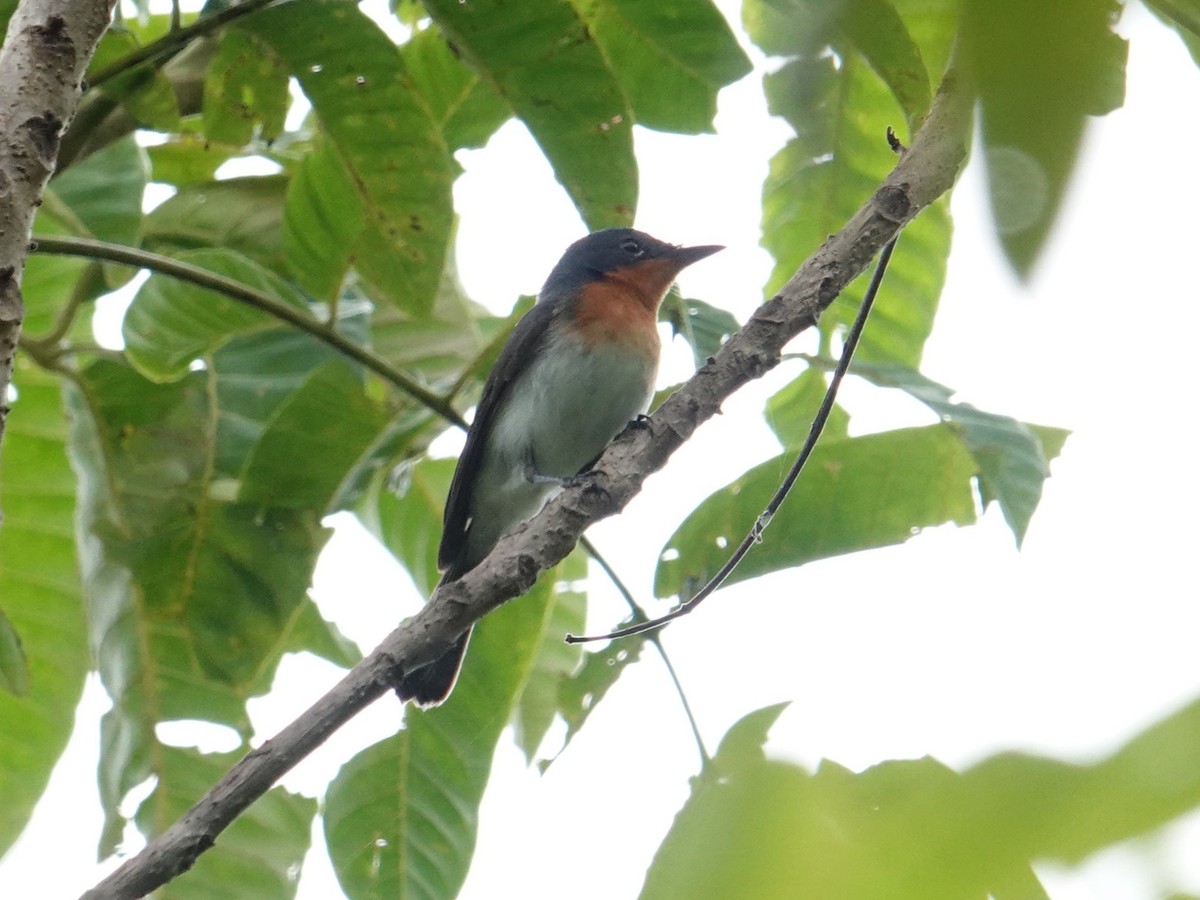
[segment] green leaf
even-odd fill
[[[21,642],[20,636],[4,612],[0,608],[0,689],[16,697],[25,697],[29,690],[29,675],[28,664]]]
[[[508,317],[495,317],[466,297],[457,276],[456,267],[452,258],[444,272],[432,318],[412,319],[391,308],[377,309],[371,319],[371,344],[379,354],[396,366],[421,375],[429,382],[448,388],[462,377],[464,368],[481,384],[496,359],[509,332],[523,313],[533,306],[534,297],[520,297]]]
[[[1016,753],[998,754],[959,774],[931,758],[887,761],[857,774],[826,760],[813,775],[797,766],[763,758],[757,747],[734,760],[723,745],[710,772],[693,782],[692,793],[651,865],[642,898],[751,896],[757,898],[799,897],[878,898],[1048,897],[1030,864],[1050,860],[1075,865],[1099,850],[1147,834],[1200,805],[1200,766],[1191,750],[1200,738],[1200,702],[1196,702],[1141,734],[1112,755],[1090,766]]]
[[[590,229],[631,224],[637,201],[637,170],[632,143],[633,114],[618,81],[585,22],[570,4],[557,0],[524,0],[519,17],[505,0],[474,0],[470,4],[451,0],[429,0],[424,5],[450,41],[476,70],[488,79],[522,119],[546,155],[559,179]]]
[[[245,461],[238,500],[268,506],[329,511],[345,479],[361,459],[369,453],[391,417],[387,411],[365,395],[362,381],[343,360],[334,360],[314,369],[306,380],[281,403]]]
[[[98,89],[121,104],[138,124],[160,131],[170,132],[178,128],[180,113],[175,92],[170,81],[157,66],[144,65],[132,68],[104,82]],[[108,30],[103,36],[89,65],[88,72],[91,76],[142,47],[137,36],[121,24]]]
[[[803,817],[811,804],[806,791],[807,775],[797,767],[765,760],[762,750],[768,731],[786,705],[780,704],[752,712],[730,729],[711,764],[692,784],[692,793],[655,856],[640,895],[643,900],[665,898],[745,896],[765,899],[801,896],[846,896],[821,890],[820,883],[802,878],[810,867],[818,871],[841,863],[841,854],[832,857],[827,842],[817,845]],[[717,834],[721,831],[723,847],[717,851]]]
[[[348,401],[350,409],[359,409],[368,422],[346,421],[346,410],[340,408],[336,414],[347,430],[337,434],[335,456],[349,458],[347,467],[322,467],[307,459],[290,459],[257,446],[271,432],[267,442],[278,448],[279,429],[302,421],[314,404],[320,405],[328,395],[327,376],[313,377],[320,367],[347,366],[341,354],[311,336],[292,328],[277,328],[234,337],[207,360],[214,377],[218,409],[217,418],[214,488],[228,498],[239,495],[249,459],[276,460],[282,472],[262,472],[269,483],[277,483],[292,466],[305,477],[308,488],[319,487],[315,494],[308,491],[314,510],[351,507],[381,469],[391,467],[396,459],[422,452],[443,426],[440,420],[413,402],[385,422],[378,405],[364,403],[361,386],[355,386],[357,399]],[[299,496],[280,488],[281,504],[295,506]],[[343,320],[343,331],[350,335],[359,327],[353,318]],[[335,488],[330,498],[317,500],[332,483]]]
[[[588,571],[588,556],[579,547],[556,568],[550,611],[541,645],[535,655],[533,667],[521,695],[514,722],[514,739],[524,755],[527,764],[532,763],[559,710],[559,695],[563,683],[572,676],[582,660],[582,645],[566,643],[564,636],[569,633],[581,633],[585,625],[588,594],[584,588]]]
[[[182,378],[194,360],[218,348],[236,334],[277,327],[278,320],[261,310],[216,292],[167,275],[154,274],[140,288],[124,319],[122,330],[129,360],[146,376],[161,381]],[[179,259],[266,293],[291,306],[307,311],[306,300],[284,281],[258,265],[234,252],[212,249],[176,254]]]
[[[642,634],[611,642],[601,650],[585,652],[582,661],[573,674],[561,681],[558,693],[558,711],[568,727],[560,753],[539,763],[543,772],[551,765],[579,732],[591,714],[627,667],[637,662],[648,640],[647,635]],[[618,629],[634,623],[631,618],[619,624]]]
[[[364,523],[393,553],[409,574],[421,595],[430,596],[440,579],[437,561],[444,505],[456,463],[455,459],[424,459],[414,464],[408,464],[385,480],[377,480],[374,490],[360,512]]]
[[[409,74],[428,107],[450,148],[481,147],[512,114],[511,108],[489,83],[478,76],[461,60],[435,26],[431,25],[415,32],[402,49]]]
[[[198,184],[183,188],[149,214],[145,220],[142,242],[146,249],[173,256],[185,251],[214,249],[243,255],[282,276],[287,274],[282,233],[284,198],[288,183],[286,176],[273,175],[236,178]]]
[[[0,34],[6,33],[9,20],[15,11],[18,0],[0,0]]]
[[[911,130],[927,112],[932,99],[929,74],[922,59],[921,52],[894,6],[886,0],[856,0],[848,4],[840,24],[850,42],[887,86],[904,113]]]
[[[216,418],[210,372],[197,372],[171,384],[154,384],[118,362],[98,361],[85,370],[69,394],[72,451],[80,483],[80,526],[88,537],[80,549],[90,604],[89,625],[102,679],[115,705],[102,721],[101,796],[107,819],[101,847],[109,853],[124,827],[118,806],[124,794],[153,774],[160,790],[171,790],[154,730],[159,721],[194,718],[228,725],[249,736],[245,699],[264,688],[285,647],[296,648],[293,625],[304,614],[312,568],[325,537],[314,511],[292,511],[222,502],[214,465]]]
[[[355,245],[367,224],[366,211],[349,172],[332,144],[326,140],[318,140],[316,148],[304,157],[288,185],[283,218],[283,242],[289,271],[304,288],[316,297],[329,301],[337,297],[346,274],[353,262]]]
[[[886,87],[858,56],[848,55],[837,68],[828,57],[794,60],[767,78],[765,86],[771,111],[786,117],[798,133],[771,161],[763,196],[763,243],[777,261],[766,292],[772,296],[824,240],[848,221],[890,171],[895,159],[883,140],[885,128],[900,113]],[[950,243],[950,222],[945,200],[926,209],[905,230],[860,343],[857,359],[917,367],[932,324],[944,278]],[[825,345],[831,344],[833,334],[847,328],[856,314],[868,279],[859,277],[821,317],[820,328]]]
[[[675,335],[680,336],[691,346],[696,367],[701,367],[740,326],[736,318],[730,312],[700,300],[682,298],[676,291],[671,291],[660,309],[659,319],[669,322]]]
[[[34,225],[34,233],[47,236],[66,235],[94,238],[130,245],[136,244],[142,218],[142,202],[147,179],[146,155],[131,137],[113,143],[64,171],[52,180],[46,191]],[[135,270],[126,266],[60,257],[42,257],[32,256],[23,283],[28,305],[26,327],[35,334],[40,322],[39,308],[52,307],[55,319],[70,297],[84,301],[122,285],[132,277]]]
[[[968,524],[975,520],[973,483],[977,466],[950,427],[931,425],[857,437],[821,441],[788,498],[774,518],[760,545],[753,549],[725,583],[729,584],[826,557],[904,542],[923,528],[947,523]],[[749,532],[789,467],[792,454],[785,454],[752,468],[731,484],[706,498],[666,543],[656,574],[655,592],[658,597],[689,596],[724,564],[730,552]]]
[[[215,469],[219,476],[235,479],[241,476],[246,461],[283,404],[296,392],[302,389],[315,368],[343,358],[339,353],[310,335],[290,327],[277,327],[233,337],[209,357],[211,370],[215,377],[217,412]]]
[[[1176,30],[1196,63],[1200,66],[1200,3],[1195,0],[1145,0],[1145,5],[1153,14]]]
[[[136,243],[142,219],[142,204],[147,178],[147,162],[145,154],[132,137],[116,142],[97,152],[79,164],[72,166],[53,179],[47,193],[52,193],[54,199],[43,206],[48,215],[65,208],[79,225],[73,232],[79,236],[100,237],[107,241],[131,245]],[[63,225],[71,225],[72,221],[62,216]]]
[[[799,449],[807,439],[813,421],[821,405],[828,387],[824,374],[817,368],[811,367],[767,400],[764,411],[768,424],[784,448]],[[826,439],[848,437],[849,415],[841,406],[834,404],[822,434]]]
[[[18,393],[7,418],[0,469],[0,492],[5,520],[0,528],[0,594],[7,619],[21,640],[28,689],[21,696],[0,692],[0,797],[0,853],[7,849],[21,832],[70,736],[89,661],[82,593],[75,550],[75,479],[66,452],[66,430],[59,382],[29,362],[23,353],[15,358],[14,384]],[[9,674],[9,681],[19,687],[22,678]]]
[[[347,763],[329,787],[324,812],[325,834],[339,882],[349,896],[439,900],[456,895],[465,878],[475,844],[479,803],[487,782],[495,746],[514,709],[550,616],[550,579],[543,577],[530,593],[503,606],[476,627],[456,689],[444,706],[421,712],[409,706],[404,731],[369,748]]]
[[[164,143],[145,148],[151,163],[152,180],[180,187],[187,187],[211,181],[220,166],[238,153],[239,148],[211,143],[202,135],[186,131],[181,134],[174,135]]]
[[[362,659],[362,652],[354,642],[343,634],[337,626],[323,618],[315,603],[309,601],[302,604],[290,630],[287,641],[282,647],[283,652],[310,652],[348,670]]]
[[[611,71],[616,75],[630,103],[637,123],[651,128],[692,134],[712,131],[719,89],[745,76],[752,67],[719,10],[707,0],[665,0],[649,4],[640,0],[572,0],[601,48]]]
[[[310,843],[311,824],[317,808],[317,802],[277,787],[267,792],[232,822],[215,846],[203,853],[189,870],[154,893],[163,900],[193,900],[197,898],[252,897],[256,900],[291,900],[295,895],[301,865]],[[138,824],[146,834],[158,834],[178,818],[238,761],[239,754],[202,754],[190,749],[165,747],[160,750],[160,779],[170,789],[160,789],[153,801],[144,802],[138,812]]]
[[[912,125],[929,105],[930,84],[942,77],[959,23],[960,0],[777,0],[747,0],[743,5],[743,22],[752,40],[769,55],[820,58],[828,47],[841,58],[850,53],[862,56],[888,86]]]
[[[96,296],[104,292],[106,288],[99,264],[85,259],[37,253],[31,253],[27,259],[21,285],[24,305],[23,335],[33,338],[41,337],[56,328],[60,317],[70,304],[84,296]],[[43,236],[77,236],[78,232],[62,224],[54,216],[39,214],[36,223],[36,234]],[[54,202],[47,191],[47,203]]]
[[[289,100],[288,91],[288,73],[268,46],[247,32],[236,29],[228,29],[220,33],[218,52],[209,69],[204,88],[203,110],[204,132],[211,140],[237,145],[247,145],[255,135],[256,126],[262,141],[271,142],[282,133]]]
[[[722,739],[717,752],[712,761],[714,770],[720,775],[733,776],[742,768],[765,761],[764,747],[770,730],[790,703],[781,702],[751,712],[734,724]]]
[[[348,172],[368,221],[356,247],[356,266],[363,279],[379,295],[412,314],[426,312],[433,304],[451,236],[453,167],[449,150],[428,108],[411,89],[401,53],[372,20],[351,3],[334,0],[307,0],[274,5],[238,23],[272,46],[299,81],[335,151]]]
[[[1112,0],[1078,0],[1049,4],[1033,0],[1016,0],[1003,6],[984,0],[972,0],[964,5],[963,58],[975,81],[980,99],[985,156],[995,225],[1006,254],[1017,273],[1027,277],[1052,226],[1075,163],[1086,117],[1107,113],[1123,104],[1127,42],[1111,31],[1121,6]]]
[[[1042,428],[1039,435],[1029,426],[1010,417],[982,411],[969,404],[951,402],[952,390],[910,370],[882,367],[865,367],[855,371],[877,384],[900,388],[925,404],[957,431],[978,465],[981,491],[985,505],[996,499],[1020,547],[1041,496],[1044,482],[1049,475],[1049,461],[1060,452],[1069,432],[1061,429]],[[1042,437],[1049,443],[1053,452],[1047,452]]]

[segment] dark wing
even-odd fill
[[[520,319],[510,335],[488,377],[452,481],[444,513],[442,536],[438,554],[438,567],[443,570],[451,569],[463,551],[469,524],[471,498],[486,444],[494,420],[506,397],[510,387],[540,350],[553,320],[561,308],[559,304],[539,302]]]

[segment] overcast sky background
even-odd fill
[[[960,769],[1000,750],[1019,749],[1081,762],[1098,759],[1200,693],[1195,555],[1200,491],[1196,462],[1195,337],[1200,330],[1195,277],[1195,155],[1200,143],[1200,76],[1178,39],[1135,4],[1119,29],[1132,38],[1126,107],[1093,124],[1059,225],[1030,284],[1020,285],[1006,268],[990,231],[981,169],[970,165],[954,195],[955,242],[946,290],[922,371],[985,410],[1073,430],[1020,552],[996,509],[971,528],[934,528],[902,546],[830,560],[730,587],[666,632],[665,640],[711,750],[736,719],[771,702],[792,701],[773,731],[768,752],[810,767],[825,757],[858,771],[886,759],[932,756]],[[562,758],[543,776],[527,769],[511,741],[502,740],[483,807],[478,852],[463,897],[633,897],[699,766],[696,748],[664,668],[649,651],[611,692]],[[767,161],[789,132],[766,114],[756,75],[723,93],[717,135],[695,139],[637,131],[642,190],[637,226],[674,243],[724,243],[729,249],[683,273],[682,290],[747,318],[759,301],[771,260],[757,245],[760,191]],[[470,295],[500,312],[536,289],[565,247],[584,227],[521,125],[509,123],[484,150],[461,154],[459,263]],[[636,593],[648,603],[657,551],[697,500],[779,450],[760,416],[762,401],[800,370],[787,364],[730,400],[723,416],[703,427],[621,516],[589,532]],[[107,870],[91,857],[102,823],[95,784],[97,721],[108,703],[94,678],[89,681],[74,735],[29,829],[0,865],[0,892],[7,896],[75,897]],[[1078,868],[1038,867],[1054,900],[1148,900],[1176,890],[1200,891],[1200,815],[1191,815],[1157,836],[1100,853]],[[403,571],[351,522],[339,516],[339,529],[317,573],[315,593],[324,611],[367,650],[422,603]],[[313,794],[359,749],[397,729],[402,713],[388,697],[354,721],[284,781]],[[292,719],[339,676],[337,669],[311,658],[287,658],[272,694],[251,704],[254,721],[264,739]],[[843,393],[855,434],[933,420],[923,407],[850,381]],[[323,852],[309,855],[299,896],[304,900],[339,896]],[[622,619],[625,607],[597,574],[592,580],[591,626],[602,630]],[[691,354],[677,342],[663,367],[663,385],[687,377]],[[174,728],[163,736],[225,750],[220,732]],[[451,434],[436,449],[452,455],[462,438]],[[720,4],[736,24],[736,3]]]

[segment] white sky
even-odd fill
[[[665,635],[711,751],[730,724],[751,710],[785,699],[793,701],[773,731],[769,752],[811,766],[825,757],[857,770],[886,759],[932,755],[960,769],[1000,749],[1022,749],[1078,761],[1093,761],[1200,693],[1198,593],[1193,562],[1200,494],[1195,459],[1194,341],[1200,325],[1194,274],[1195,148],[1200,145],[1200,76],[1177,39],[1135,6],[1120,30],[1132,38],[1127,104],[1092,127],[1062,219],[1033,282],[1023,287],[1005,270],[988,227],[979,168],[970,167],[954,197],[955,245],[941,310],[922,370],[981,408],[1074,430],[1019,554],[997,510],[972,528],[931,530],[903,546],[844,557],[725,589]],[[684,800],[698,761],[691,736],[663,667],[649,652],[607,697],[569,750],[544,777],[526,769],[511,741],[502,740],[483,808],[477,855],[462,897],[635,897],[652,855]],[[717,135],[699,139],[637,133],[643,187],[638,226],[674,243],[724,243],[730,249],[683,273],[683,292],[729,308],[743,321],[757,304],[770,261],[757,246],[760,190],[767,160],[787,131],[767,118],[754,76],[723,93]],[[485,150],[463,154],[467,172],[458,185],[461,273],[471,295],[501,311],[537,286],[582,225],[521,127],[509,124]],[[778,450],[760,417],[762,400],[798,371],[787,367],[739,394],[647,486],[621,519],[602,523],[590,533],[637,593],[648,601],[656,552],[698,499]],[[101,821],[95,785],[97,719],[107,704],[94,681],[87,690],[75,733],[31,826],[0,866],[5,896],[76,896],[101,875],[92,856]],[[1200,892],[1200,816],[1193,815],[1153,838],[1099,854],[1079,868],[1039,868],[1054,900],[1147,900],[1179,889]],[[348,525],[334,539],[314,586],[322,609],[367,649],[421,603],[401,569]],[[394,731],[400,712],[389,699],[375,705],[294,772],[285,784],[315,793],[357,749]],[[310,659],[288,659],[272,696],[251,705],[256,724],[265,737],[296,715],[338,675],[332,667]],[[914,406],[851,383],[844,395],[859,432],[894,427],[922,415]],[[304,900],[339,896],[328,863],[312,853],[299,892]],[[592,626],[602,629],[623,617],[624,606],[598,576],[593,579]],[[677,345],[662,382],[683,378],[690,355]]]

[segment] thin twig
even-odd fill
[[[658,629],[673,620],[688,614],[719,588],[741,562],[753,546],[762,541],[764,532],[791,490],[811,455],[831,413],[838,390],[851,361],[898,238],[892,238],[884,248],[857,316],[847,336],[843,349],[819,410],[814,418],[805,442],[786,476],[750,530],[717,573],[690,599],[665,615],[605,634],[589,636],[565,635],[566,643],[578,643],[614,639],[639,634]]]
[[[148,251],[91,239],[72,237],[42,237],[34,236],[34,252],[108,260],[154,271],[209,289],[261,310],[317,338],[375,373],[434,412],[458,426],[465,427],[463,418],[443,399],[393,367],[388,362],[309,314],[270,295],[230,278],[188,263]]]
[[[655,647],[661,658],[673,683],[691,729],[701,758],[702,768],[707,768],[711,760],[692,709],[677,673],[657,633],[651,633],[648,638]],[[627,603],[637,620],[646,621],[648,617],[618,574],[590,540],[585,536],[580,538],[580,544],[584,549],[598,564]]]

